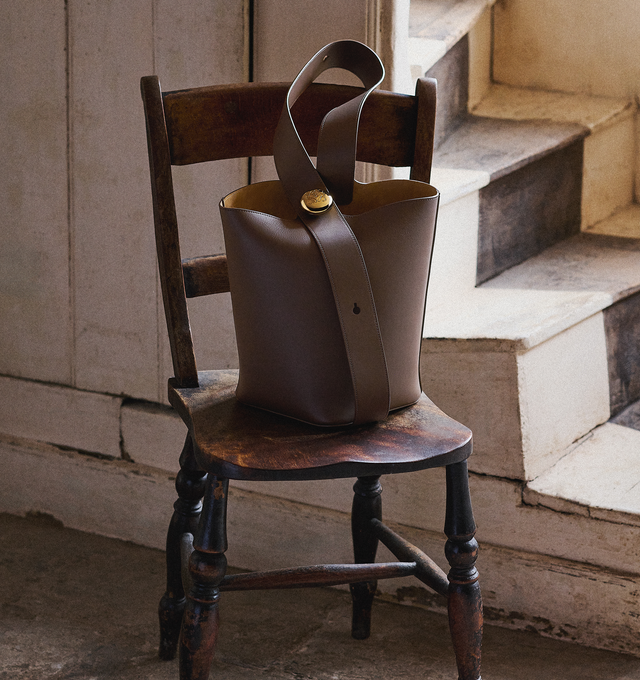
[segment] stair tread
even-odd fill
[[[555,91],[548,91],[494,84],[484,98],[473,110],[474,115],[498,119],[523,120],[547,120],[568,123],[577,123],[586,127],[592,132],[617,120],[622,116],[631,116],[637,106],[631,98],[615,98],[577,94]]]
[[[628,406],[609,421],[612,423],[640,431],[640,401],[636,401]]]
[[[438,147],[434,154],[434,167],[442,168],[466,169],[487,172],[493,180],[512,172],[554,151],[565,147],[588,134],[588,129],[581,124],[540,120],[512,120],[483,117],[472,115]]]
[[[609,422],[592,431],[552,467],[527,485],[525,500],[530,503],[547,506],[559,511],[585,515],[597,519],[628,524],[640,525],[640,431],[614,423]]]
[[[434,167],[464,169],[488,172],[492,180],[498,178],[582,137],[633,115],[637,104],[626,98],[612,98],[493,85],[488,94],[461,126],[442,143],[434,153]]]
[[[640,204],[633,204],[622,209],[607,219],[597,223],[587,229],[585,233],[592,234],[597,234],[623,238],[637,239],[640,238]]]
[[[495,3],[495,0],[411,0],[409,19],[409,37],[414,38],[421,38],[442,41],[450,46],[456,42],[472,28],[484,10]]]
[[[488,172],[481,170],[476,170],[449,168],[438,168],[434,167],[432,171],[431,183],[441,192],[440,203],[441,207],[461,197],[479,189],[487,185],[490,181],[490,176]]]
[[[609,306],[615,302],[640,290],[640,240],[589,234],[579,234],[553,246],[474,289],[468,291],[452,300],[428,301],[424,337],[463,340],[484,340],[493,342],[500,349],[529,349]]]
[[[534,290],[592,292],[601,292],[611,295],[613,302],[640,289],[640,240],[588,233],[579,233],[552,246],[536,256],[506,271],[482,285],[486,289],[521,288]]]

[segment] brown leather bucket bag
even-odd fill
[[[244,187],[226,196],[220,203],[226,248],[240,368],[236,396],[240,402],[317,425],[328,426],[356,425],[384,420],[390,411],[416,403],[421,394],[419,360],[429,269],[440,193],[432,185],[412,180],[389,180],[364,184],[354,180],[357,133],[361,109],[369,93],[380,84],[385,72],[376,53],[356,41],[340,41],[323,47],[305,66],[290,87],[274,139],[274,157],[280,181],[261,182]],[[319,135],[316,170],[298,135],[290,109],[305,89],[328,68],[344,68],[360,78],[365,92],[330,111],[324,118]]]

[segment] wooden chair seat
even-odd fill
[[[241,404],[234,398],[238,371],[199,371],[199,388],[179,388],[174,380],[170,380],[169,399],[186,424],[192,437],[197,461],[203,470],[232,479],[275,480],[302,480],[369,476],[405,472],[448,465],[466,460],[471,451],[471,431],[439,410],[424,394],[416,404],[391,413],[387,421],[356,427],[320,428]]]

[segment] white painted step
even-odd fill
[[[591,234],[618,234],[640,233],[640,206],[632,205],[599,224],[597,228],[559,243],[476,288],[469,290],[462,298],[429,298],[424,337],[494,340],[503,346],[507,343],[517,350],[526,350],[567,329],[619,300],[640,290],[640,250],[625,248],[623,243],[605,239],[592,238]]]
[[[411,0],[409,19],[409,55],[413,78],[420,77],[443,56],[454,45],[475,26],[487,9],[491,8],[496,0]]]
[[[585,140],[582,204],[582,230],[587,229],[633,201],[634,187],[634,164],[636,102],[628,98],[612,98],[520,88],[494,84],[480,103],[473,107],[472,113],[477,116],[514,121],[548,120],[558,123],[576,123],[588,129],[589,134]]]
[[[527,485],[525,493],[525,501],[530,504],[544,506],[561,512],[575,514],[615,523],[640,526],[640,431],[612,423],[607,423],[592,431],[573,447],[553,466]]]
[[[638,218],[637,206],[633,206],[633,154],[636,104],[627,100],[529,90],[495,85],[473,112],[474,116],[508,120],[511,127],[520,119],[527,128],[531,146],[529,152],[521,139],[517,157],[508,149],[486,149],[482,144],[483,140],[466,139],[463,126],[457,134],[465,143],[436,159],[432,182],[442,193],[441,210],[430,284],[430,304],[432,308],[450,304],[454,297],[460,304],[486,304],[480,295],[471,303],[468,297],[476,287],[478,226],[479,214],[474,215],[469,205],[461,212],[452,203],[465,197],[467,202],[475,200],[479,208],[479,191],[490,182],[492,176],[504,175],[510,167],[519,168],[526,164],[526,159],[544,153],[539,135],[531,134],[531,121],[542,121],[566,125],[572,123],[587,131],[584,147],[582,199],[582,229],[592,233],[632,235]],[[493,166],[480,162],[480,157],[501,155],[505,157],[500,162],[494,159]],[[446,158],[455,159],[455,166],[447,165]],[[508,134],[503,144],[510,143]],[[452,139],[447,146],[456,146]]]
[[[426,393],[444,410],[474,431],[474,453],[469,466],[478,473],[532,481],[556,464],[573,443],[610,418],[610,387],[604,309],[640,290],[640,248],[634,240],[581,234],[558,244],[463,295],[452,289],[447,300],[442,286],[439,299],[428,298],[422,361],[423,385]],[[638,217],[637,206],[631,206],[600,225],[600,231],[607,231],[607,224],[624,225]]]

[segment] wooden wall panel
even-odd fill
[[[67,145],[65,15],[63,3],[35,0],[29,3],[4,2],[0,10],[0,81],[3,95],[0,99],[0,147],[2,151],[3,169],[0,175],[0,316],[3,325],[0,335],[0,373],[67,384],[71,382],[72,349],[70,311],[67,179]]]
[[[71,180],[71,240],[73,245],[75,301],[75,362],[76,386],[85,389],[152,399],[157,396],[157,339],[156,282],[153,236],[149,223],[148,177],[145,135],[139,91],[139,77],[152,69],[152,0],[112,0],[108,2],[70,0],[69,5],[70,38]]]
[[[203,0],[184,6],[164,0],[70,2],[70,6],[70,47],[72,240],[75,277],[76,385],[81,388],[154,400],[163,400],[171,370],[167,362],[166,337],[157,280],[143,114],[139,91],[139,77],[157,72],[165,89],[170,89],[244,79],[243,5],[229,7]],[[214,252],[222,248],[217,202],[224,194],[246,181],[246,169],[240,162],[231,167],[190,169],[176,175],[179,213],[191,227],[184,255]],[[203,311],[197,310],[194,319],[195,336],[207,335],[208,358],[214,365],[232,365],[235,358],[229,301],[214,301]],[[225,321],[214,327],[212,315],[219,310]]]

